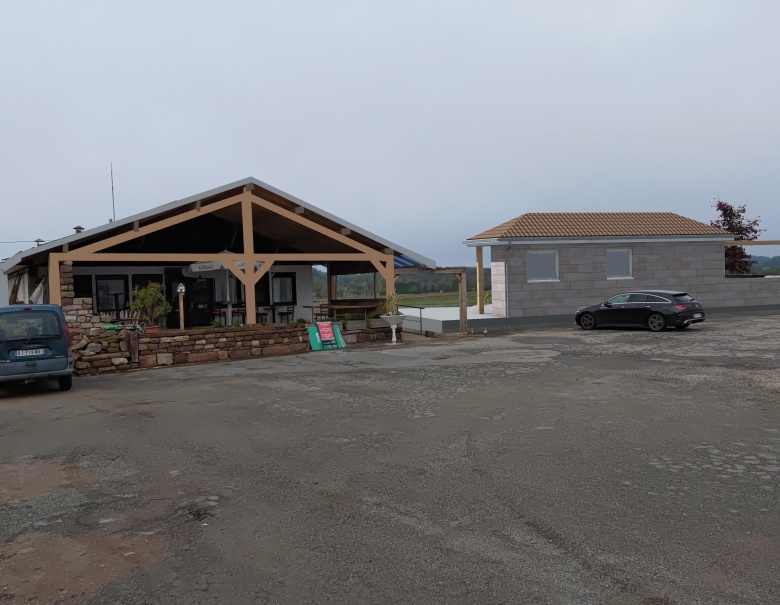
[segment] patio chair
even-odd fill
[[[325,320],[330,317],[328,307],[325,305],[323,305],[313,310],[313,319],[316,323],[316,321],[321,321]]]
[[[294,306],[290,305],[283,308],[277,312],[277,316],[280,322],[284,321],[286,323],[291,323],[294,318]]]
[[[268,316],[269,314],[267,310],[263,307],[257,307],[256,314],[256,321],[261,324],[267,324],[268,320]]]

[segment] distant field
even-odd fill
[[[458,292],[446,292],[442,293],[408,294],[399,295],[399,305],[406,305],[424,307],[457,307],[459,304]],[[467,295],[468,300],[467,305],[472,306],[477,304],[477,292],[468,292]]]

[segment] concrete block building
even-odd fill
[[[725,276],[724,243],[734,239],[731,234],[674,213],[634,212],[628,213],[533,213],[525,214],[472,237],[465,242],[469,247],[490,247],[492,284],[492,313],[494,317],[515,318],[571,315],[578,307],[604,300],[615,294],[634,289],[680,289],[697,298],[706,308],[755,307],[780,307],[780,279],[744,279]]]

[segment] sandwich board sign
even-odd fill
[[[313,351],[320,350],[341,348],[345,348],[345,344],[340,332],[339,327],[331,322],[317,322],[315,326],[308,327],[309,340]]]

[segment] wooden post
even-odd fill
[[[61,305],[62,303],[60,276],[60,258],[58,254],[52,253],[49,256],[48,278],[49,288],[49,304]]]
[[[184,332],[184,292],[180,289],[178,293],[179,313],[179,322],[180,324],[179,329]]]
[[[465,335],[468,331],[467,318],[467,283],[465,270],[463,272],[454,274],[459,283],[459,298],[460,332]]]
[[[244,285],[246,311],[245,320],[248,325],[254,325],[257,323],[256,318],[257,307],[256,303],[255,282],[254,235],[252,210],[253,204],[251,199],[248,197],[242,201],[243,252],[244,254],[244,273],[245,277],[241,280]],[[246,196],[252,196],[247,190]]]
[[[477,310],[479,314],[484,314],[484,300],[483,265],[483,249],[481,245],[476,248],[476,275],[477,297]]]

